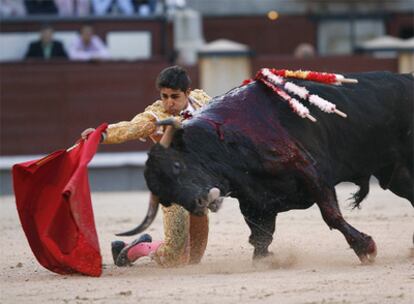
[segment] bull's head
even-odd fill
[[[201,215],[206,214],[207,210],[217,211],[221,205],[222,199],[218,185],[215,176],[206,170],[197,160],[191,159],[191,155],[185,155],[185,153],[181,153],[173,148],[165,148],[160,145],[156,145],[151,149],[144,174],[149,188],[151,192],[158,196],[163,205],[168,206],[173,203],[177,203],[185,208],[190,212],[196,215]]]
[[[160,143],[153,146],[149,153],[144,174],[151,194],[148,212],[142,224],[131,230],[123,233],[117,234],[123,236],[136,234],[143,231],[152,223],[156,216],[159,204],[160,203],[168,207],[173,203],[177,203],[192,213],[200,216],[206,214],[208,209],[214,212],[218,211],[222,203],[225,189],[220,190],[217,175],[203,165],[202,161],[190,153],[186,153],[179,139],[176,146],[170,146],[176,130],[182,128],[175,120],[169,119],[158,124],[164,125],[168,125]]]

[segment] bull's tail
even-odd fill
[[[353,209],[358,208],[360,208],[360,203],[365,199],[369,192],[369,177],[367,178],[362,178],[359,180],[354,182],[359,188],[359,190],[353,194],[351,199],[355,200],[351,203],[351,205]]]

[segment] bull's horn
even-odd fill
[[[159,121],[156,122],[156,125],[161,126],[171,126],[177,129],[182,128],[182,126],[181,122],[177,119],[173,118],[169,118]]]
[[[168,148],[170,145],[174,134],[176,129],[181,128],[181,123],[177,120],[173,118],[169,118],[158,122],[155,124],[162,126],[167,126],[165,131],[159,143],[164,147]]]
[[[175,128],[171,127],[172,126],[167,126],[162,137],[159,142],[163,147],[168,148],[170,145],[172,141],[174,133],[175,133]]]
[[[156,216],[158,209],[159,203],[160,201],[158,197],[151,193],[150,195],[150,199],[148,211],[146,216],[144,220],[140,225],[133,229],[128,231],[116,234],[116,236],[130,236],[135,235],[142,232],[148,228],[154,220]]]

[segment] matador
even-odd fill
[[[201,217],[192,215],[181,206],[173,204],[169,207],[162,206],[164,231],[164,241],[153,241],[147,233],[128,245],[121,241],[112,241],[112,254],[116,265],[121,266],[129,265],[142,256],[150,256],[160,265],[164,267],[171,267],[193,263],[199,263],[207,246],[208,232],[208,219],[207,215]],[[157,87],[160,92],[161,99],[148,106],[145,111],[137,115],[130,121],[124,121],[109,125],[103,137],[103,144],[117,144],[132,140],[151,138],[155,142],[159,142],[163,133],[163,129],[157,126],[155,122],[172,117],[181,120],[185,119],[195,111],[207,104],[211,99],[203,90],[190,90],[190,80],[185,70],[177,66],[173,66],[163,70],[157,78]],[[83,138],[87,136],[89,128],[82,133]]]

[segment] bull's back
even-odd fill
[[[219,122],[223,129],[239,130],[241,134],[247,137],[262,149],[261,153],[276,151],[283,153],[292,142],[298,143],[306,151],[325,178],[338,182],[372,174],[380,167],[390,164],[398,160],[412,166],[413,144],[413,77],[409,75],[402,75],[383,72],[373,72],[369,73],[351,74],[346,76],[358,79],[359,84],[347,84],[340,86],[328,85],[306,81],[292,81],[307,88],[310,92],[336,104],[339,109],[349,116],[345,119],[334,114],[324,113],[314,106],[303,102],[310,110],[312,115],[317,119],[316,123],[298,117],[279,96],[261,83],[257,82],[233,91],[221,97],[202,113],[203,116]]]
[[[413,141],[413,92],[414,84],[412,76],[395,74],[384,72],[374,72],[370,73],[352,74],[346,77],[358,79],[358,84],[348,84],[341,86],[331,86],[306,82],[298,82],[307,87],[312,94],[316,94],[336,104],[337,108],[346,113],[348,117],[344,119],[336,115],[324,113],[314,107],[310,107],[311,113],[318,119],[317,123],[311,125],[307,122],[296,123],[288,120],[287,128],[291,129],[317,161],[329,178],[335,180],[335,183],[346,180],[354,180],[360,177],[371,175],[382,167],[389,166],[397,162],[402,162],[412,169]]]

